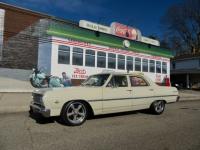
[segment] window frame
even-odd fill
[[[161,75],[162,71],[162,65],[161,61],[156,61],[156,73],[160,73]],[[157,71],[157,63],[160,63],[160,72]]]
[[[155,65],[156,66],[155,64],[155,60],[149,60],[149,71],[150,73],[155,73],[156,71],[155,67],[156,69]],[[153,64],[154,70],[153,72],[151,70],[152,66],[150,65]],[[153,63],[150,62],[153,61]]]
[[[142,71],[142,66],[141,68],[142,64],[142,60],[141,62],[142,59],[139,57],[135,57],[135,67],[135,71]],[[136,67],[137,63],[136,62],[140,62],[140,70],[136,70]],[[137,61],[138,58],[140,61]]]
[[[118,63],[116,62],[116,57],[117,55],[115,53],[108,53],[108,55],[107,55],[107,68],[109,68],[109,69],[116,69],[116,64]],[[114,63],[115,64],[115,67],[113,68],[112,67],[109,67],[109,64],[112,63],[111,60],[115,60]],[[111,56],[112,54],[114,57]],[[110,56],[109,55],[110,55]]]
[[[149,82],[143,77],[141,76],[133,75],[129,75],[130,87],[143,87],[150,86]],[[145,81],[146,85],[137,85],[133,86],[131,81],[131,77],[134,77],[143,79]]]
[[[162,62],[162,70],[162,74],[166,74],[168,73],[168,71],[167,68],[168,70],[167,63],[168,62]],[[166,66],[165,70],[166,68],[166,72],[164,73],[163,72],[164,67],[163,66]],[[167,65],[163,65],[165,63]]]
[[[106,87],[110,88],[111,87],[121,88],[125,88],[129,87],[129,82],[127,76],[128,75],[112,75],[112,76],[108,82],[106,86]],[[117,76],[120,77],[125,77],[126,79],[126,86],[116,86],[116,82],[115,81],[113,78]],[[110,86],[109,85],[110,82],[113,82],[113,79],[114,81],[114,85]]]
[[[143,58],[142,61],[142,72],[149,72],[149,60],[145,58]],[[144,67],[148,70],[146,71],[144,71]],[[145,63],[148,65],[146,66],[144,66]],[[144,61],[148,61],[147,62],[144,63]]]
[[[72,65],[81,66],[83,66],[84,50],[85,49],[77,47],[73,47],[72,50]],[[82,56],[82,64],[76,64],[78,63],[74,64],[74,54],[76,54],[76,56],[81,54]],[[75,49],[82,50],[82,53],[78,52],[74,52]]]
[[[69,65],[70,64],[71,56],[70,58],[71,52],[71,47],[70,46],[62,45],[58,45],[58,57],[56,58],[58,58],[57,62],[59,63],[57,64],[64,64]],[[67,63],[65,62],[60,62],[59,56],[61,55],[59,55],[60,53],[60,52],[64,54],[68,54],[63,57],[67,57],[66,56],[68,57]],[[64,47],[66,48],[68,49],[64,49]]]
[[[96,66],[95,63],[96,62],[96,56],[95,55],[96,55],[96,53],[95,50],[92,50],[92,49],[87,49],[85,50],[85,65],[86,67],[94,67]],[[92,56],[94,60],[93,60],[94,61],[92,65],[87,65],[87,61],[88,59],[91,59]],[[88,51],[91,51],[94,52],[93,54],[89,54],[89,53],[87,54]],[[89,57],[89,58],[88,57]],[[87,59],[88,58],[88,59]],[[94,65],[93,65],[94,64]]]
[[[117,57],[117,69],[121,70],[125,70],[126,68],[126,64],[125,66],[126,61],[125,63],[126,60],[125,55],[118,54]],[[123,64],[124,68],[119,68],[119,63],[121,60],[121,63],[123,59],[124,66]],[[125,58],[120,58],[121,56]],[[119,58],[119,56],[120,56],[120,57]]]
[[[98,51],[97,52],[97,65],[95,65],[99,68],[106,68],[106,61],[107,55],[106,57],[106,52]],[[99,63],[98,62],[99,58],[105,58],[105,62],[104,65],[105,63],[104,67],[100,66],[98,66]],[[100,53],[103,54],[105,54],[105,56],[103,55],[99,55]]]
[[[126,56],[126,70],[133,71],[134,69],[134,57],[130,56]],[[132,69],[129,69],[128,64],[128,62],[132,62]],[[132,58],[132,60],[131,60],[127,58]]]

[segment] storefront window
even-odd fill
[[[59,45],[58,50],[58,64],[70,64],[70,47],[62,45]]]
[[[116,54],[110,53],[108,53],[108,68],[115,69],[116,67]]]
[[[73,58],[72,63],[73,65],[77,65],[82,66],[83,64],[83,49],[75,47],[73,47]]]
[[[141,71],[141,58],[136,57],[135,60],[135,71]]]
[[[125,68],[125,56],[123,55],[118,55],[118,69],[120,69],[124,70]]]
[[[161,62],[160,61],[156,61],[156,73],[161,73]]]
[[[104,68],[106,67],[106,53],[104,52],[97,52],[97,67]]]
[[[127,56],[127,65],[126,63],[127,67],[127,70],[131,70],[132,72],[133,68],[133,57],[129,56]]]
[[[163,74],[167,74],[167,63],[166,62],[162,62],[162,72]]]
[[[85,66],[87,66],[94,67],[95,65],[95,51],[93,50],[86,50],[85,62]]]
[[[148,59],[143,59],[142,62],[142,71],[144,72],[148,72]]]
[[[150,60],[150,72],[155,73],[155,61],[154,60]]]
[[[200,66],[200,58],[199,60],[199,68]]]

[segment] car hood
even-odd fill
[[[82,86],[74,86],[70,87],[66,87],[52,88],[43,88],[34,90],[33,93],[40,94],[44,95],[45,93],[53,91],[51,92],[69,91],[73,91],[76,90],[77,91],[81,91],[87,89],[94,88],[98,88],[96,87]]]

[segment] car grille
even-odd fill
[[[32,94],[34,103],[38,104],[42,104],[42,99],[43,95],[34,93]]]

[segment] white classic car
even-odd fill
[[[65,124],[74,126],[77,125],[81,125],[87,119],[88,115],[95,115],[128,111],[144,109],[149,109],[156,114],[160,114],[164,111],[166,103],[175,102],[179,99],[177,88],[171,87],[158,86],[147,77],[140,73],[102,73],[91,76],[83,82],[81,86],[77,86],[65,88],[60,88],[38,89],[33,92],[33,100],[30,105],[30,112],[36,112],[41,114],[45,117],[60,116]]]

